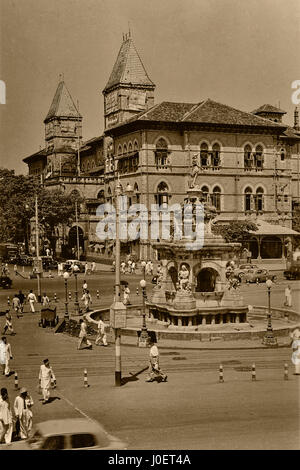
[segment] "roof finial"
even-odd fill
[[[128,38],[131,38],[130,21],[128,21]]]
[[[64,75],[65,74],[61,73],[59,75],[59,82],[65,81],[64,80]]]

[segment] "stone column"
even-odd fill
[[[182,318],[180,317],[178,317],[178,327],[182,327]]]
[[[193,323],[192,321],[193,317],[188,317],[188,326],[191,327]]]
[[[240,318],[238,313],[237,312],[235,319],[235,323],[240,323]]]
[[[220,324],[223,324],[224,322],[223,315],[221,312],[220,317]]]
[[[214,325],[215,323],[215,315],[212,315],[211,318],[211,324]]]
[[[202,322],[201,323],[202,325],[206,325],[206,317],[204,314],[202,317]]]

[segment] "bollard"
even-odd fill
[[[16,373],[15,371],[14,386],[15,390],[19,390],[18,377],[17,371]]]
[[[100,296],[99,291],[98,289],[97,291],[97,298],[99,299]]]
[[[70,290],[69,293],[69,299],[71,302],[72,295]]]
[[[223,383],[224,381],[223,371],[223,367],[222,364],[220,364],[219,369],[219,383]]]
[[[286,362],[284,365],[284,380],[288,380],[288,365]]]
[[[87,369],[84,369],[84,386],[85,388],[89,387],[87,376]]]
[[[7,303],[9,307],[10,305],[10,297],[8,296],[7,299]]]
[[[139,296],[139,291],[138,286],[136,290],[136,295]]]
[[[54,302],[57,302],[57,296],[55,292],[54,295]]]
[[[252,366],[252,381],[256,381],[256,371],[255,362]]]

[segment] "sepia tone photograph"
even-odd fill
[[[0,450],[97,450],[103,466],[129,465],[146,469],[166,465],[190,467],[201,451],[299,450],[300,316],[300,2],[296,0],[0,0]]]

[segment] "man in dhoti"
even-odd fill
[[[10,404],[7,389],[5,388],[1,388],[0,397],[0,444],[4,441],[7,445],[11,443],[13,428],[13,418]]]
[[[153,382],[156,378],[160,377],[165,383],[167,380],[167,376],[161,369],[159,363],[159,353],[158,348],[154,343],[153,341],[150,341],[149,346],[150,346],[149,361],[148,378],[147,376],[146,382]]]
[[[37,302],[37,299],[35,295],[31,289],[30,292],[28,295],[28,299],[31,311],[31,313],[35,313],[34,303]]]
[[[29,434],[32,428],[32,417],[33,415],[31,409],[34,403],[31,397],[28,393],[26,388],[22,387],[19,394],[16,398],[14,404],[14,409],[15,415],[19,423],[20,435],[21,439],[25,439],[29,437]]]
[[[90,349],[92,349],[92,345],[90,341],[87,338],[87,326],[86,322],[82,319],[80,319],[80,328],[79,339],[77,348],[78,350],[81,349],[82,343],[86,343],[87,347]]]
[[[48,359],[45,359],[40,367],[39,378],[39,385],[42,391],[43,399],[43,404],[47,403],[49,401],[50,395],[51,378],[55,381],[56,381],[54,373],[51,367]]]
[[[5,376],[9,377],[10,373],[9,363],[10,359],[13,359],[10,342],[9,344],[7,341],[7,339],[4,335],[2,338],[2,342],[4,343],[5,347],[5,368],[4,372]]]

